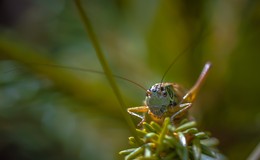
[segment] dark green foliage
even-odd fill
[[[140,160],[149,159],[159,159],[168,160],[172,159],[179,160],[187,160],[191,159],[198,160],[207,160],[226,159],[217,151],[216,146],[218,143],[218,139],[210,137],[207,133],[200,131],[196,128],[196,122],[184,120],[180,125],[176,126],[171,124],[169,118],[166,118],[162,126],[162,127],[154,122],[148,123],[144,122],[143,129],[136,129],[140,139],[142,140],[142,144],[138,145],[133,137],[129,137],[129,143],[133,148],[121,151],[119,154],[124,155],[126,160],[136,159]]]

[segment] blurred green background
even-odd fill
[[[198,120],[201,129],[210,131],[212,135],[220,140],[219,149],[230,159],[246,159],[260,141],[260,106],[259,102],[260,82],[259,70],[260,66],[260,1],[255,0],[225,1],[227,0],[211,1],[171,0],[162,1],[150,0],[94,0],[90,0],[83,3],[101,44],[107,60],[114,73],[123,77],[128,78],[148,88],[155,83],[160,81],[167,68],[179,54],[183,53],[167,74],[164,81],[179,83],[188,89],[194,84],[204,64],[208,61],[213,62],[213,68],[191,111],[193,116]],[[104,75],[46,66],[38,64],[59,64],[68,66],[86,68],[101,71],[101,67],[91,43],[88,38],[73,1],[31,0],[0,0],[0,7],[0,145],[0,160],[18,159],[22,160],[35,159],[122,159],[117,152],[128,147],[127,137],[131,135],[119,108],[119,104]],[[145,91],[125,81],[118,79],[117,81],[127,106],[131,107],[142,105],[145,95]],[[137,125],[138,119],[133,118]]]

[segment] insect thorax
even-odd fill
[[[171,83],[158,83],[154,85],[149,89],[148,88],[147,93],[145,101],[146,105],[148,106],[150,111],[156,116],[160,117],[164,115],[169,109],[171,107],[176,106],[179,102],[177,95],[173,87],[173,84]]]

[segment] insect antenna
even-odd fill
[[[55,68],[59,68],[64,69],[77,71],[84,72],[88,72],[98,74],[104,75],[104,72],[91,69],[76,67],[67,66],[55,64],[42,64],[29,62],[25,62],[25,64],[29,65],[49,67]],[[146,91],[146,88],[136,82],[134,82],[134,81],[124,77],[114,74],[113,75],[115,78],[123,80],[131,83],[132,84],[133,84]],[[7,72],[5,73],[10,72],[20,67],[16,67],[10,70],[6,71]]]
[[[197,38],[189,44],[188,47],[187,47],[175,57],[168,67],[164,73],[160,82],[161,84],[165,78],[167,74],[173,66],[181,57],[189,52],[189,50],[191,50],[197,47],[202,40],[210,33],[208,32],[204,33],[202,32],[200,33],[201,37],[199,41],[197,40],[196,40]]]

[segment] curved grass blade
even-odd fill
[[[96,36],[90,21],[85,11],[82,6],[82,4],[80,0],[74,0],[76,6],[84,25],[86,32],[87,32],[90,39],[96,52],[96,54],[101,64],[105,74],[121,106],[120,108],[123,115],[131,131],[138,143],[141,143],[140,139],[138,137],[136,132],[135,131],[135,126],[133,122],[128,114],[126,110],[126,105],[125,105],[119,89],[115,81],[112,73],[102,51],[99,43]]]

